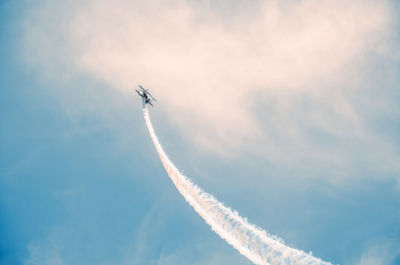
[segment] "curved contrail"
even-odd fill
[[[239,216],[237,212],[232,210],[221,203],[211,195],[205,192],[182,174],[179,171],[169,159],[160,144],[152,126],[147,107],[143,103],[143,112],[145,121],[152,140],[163,165],[178,191],[182,194],[185,199],[195,210],[211,227],[217,234],[255,264],[262,265],[287,265],[291,264],[306,265],[332,265],[331,263],[325,262],[318,258],[299,250],[286,246],[280,238],[270,235],[265,231],[248,222],[245,218]]]

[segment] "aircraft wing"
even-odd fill
[[[140,85],[138,85],[141,90],[144,91],[148,92],[148,89],[145,88]]]
[[[142,97],[144,96],[142,94],[141,95],[139,91],[135,89],[136,92]]]
[[[147,89],[145,93],[151,97],[152,99],[153,100],[157,102],[157,101],[150,93],[149,91],[148,93]]]

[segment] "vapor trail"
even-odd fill
[[[225,206],[211,195],[205,192],[186,177],[179,172],[179,171],[169,159],[160,144],[152,126],[147,107],[143,104],[143,112],[145,121],[152,140],[163,165],[178,191],[182,194],[185,199],[195,210],[211,227],[217,234],[255,264],[262,265],[287,265],[291,264],[306,265],[332,265],[331,263],[325,262],[318,258],[299,250],[287,247],[279,237],[268,235],[268,233],[252,224],[248,223],[246,219],[238,215],[238,213]]]

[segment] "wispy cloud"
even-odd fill
[[[396,248],[396,243],[390,240],[384,242],[380,242],[373,245],[368,248],[362,255],[357,265],[382,265],[397,264],[396,261],[400,260],[400,252],[398,249],[398,245]]]
[[[389,1],[318,1],[314,0],[253,2],[221,2],[218,6],[207,1],[191,2],[181,0],[140,2],[119,0],[114,2],[86,0],[88,1],[67,1],[61,6],[50,1],[43,1],[31,9],[26,20],[25,52],[36,67],[41,64],[42,74],[59,77],[80,73],[104,82],[125,94],[137,83],[150,87],[160,100],[160,107],[167,118],[180,128],[184,136],[197,146],[226,155],[238,154],[245,149],[277,164],[303,166],[306,161],[317,161],[332,168],[354,167],[354,159],[389,170],[391,174],[398,171],[398,148],[387,138],[376,136],[374,129],[369,126],[370,120],[367,109],[383,115],[389,111],[400,112],[387,104],[389,92],[382,96],[379,92],[380,87],[394,84],[369,69],[376,68],[377,58],[384,60],[397,46],[388,40],[394,32],[394,18]],[[378,106],[374,101],[379,99],[385,107]],[[373,162],[376,158],[384,163]]]

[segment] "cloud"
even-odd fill
[[[382,242],[375,245],[369,247],[362,255],[357,265],[388,265],[395,264],[394,262],[400,257],[400,253],[395,246],[396,246],[396,244],[390,241],[386,242]]]
[[[250,152],[275,163],[304,165],[305,161],[318,161],[332,168],[348,167],[359,153],[363,163],[375,158],[371,151],[376,150],[391,161],[379,166],[397,171],[398,149],[387,138],[381,139],[368,126],[364,110],[360,111],[354,98],[366,97],[365,88],[368,84],[383,85],[383,80],[367,70],[378,62],[374,59],[388,53],[388,48],[394,46],[387,41],[393,32],[393,15],[389,1],[318,1],[314,0],[253,2],[235,1],[221,1],[219,5],[205,1],[192,2],[181,0],[159,1],[86,1],[68,1],[63,4],[44,1],[30,11],[25,23],[26,34],[24,43],[26,56],[35,65],[41,65],[42,72],[50,76],[86,75],[105,83],[123,93],[128,93],[138,83],[150,88],[160,100],[159,109],[194,145],[221,154],[228,155]],[[365,109],[372,108],[369,103],[361,106]],[[386,104],[387,97],[381,99]]]

